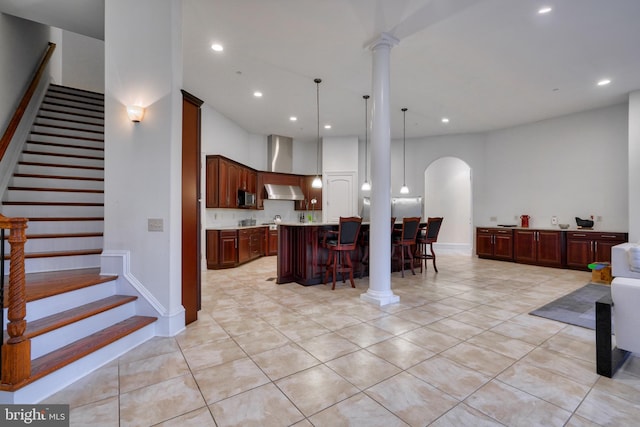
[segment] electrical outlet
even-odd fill
[[[514,218],[514,220],[519,220],[520,219],[518,215],[515,215]]]
[[[602,216],[597,216],[596,219],[597,222],[602,222]]]
[[[148,231],[153,232],[162,232],[163,230],[163,219],[159,218],[149,218],[148,221]]]
[[[497,222],[497,217],[495,216],[491,216],[490,218],[490,222]]]
[[[558,225],[558,217],[556,216],[552,216],[551,219],[551,224],[554,225]]]

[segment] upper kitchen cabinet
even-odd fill
[[[300,186],[302,190],[306,200],[298,201],[296,202],[295,207],[296,210],[322,210],[322,188],[313,188],[312,183],[316,175],[309,175],[305,176],[300,176]],[[316,203],[314,207],[311,202],[314,199],[316,199]]]
[[[238,190],[244,190],[253,193],[256,191],[257,172],[252,169],[224,157],[217,155],[206,156],[206,208],[238,208]]]

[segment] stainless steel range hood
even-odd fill
[[[304,200],[305,198],[301,188],[298,186],[287,185],[269,184],[265,184],[264,186],[269,200]]]
[[[268,144],[267,147],[267,157],[268,171],[287,173],[292,173],[293,149],[293,139],[289,137],[277,135],[269,135],[267,139]]]

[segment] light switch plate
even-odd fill
[[[153,232],[162,232],[163,230],[163,219],[159,218],[149,218],[148,221],[148,231]]]

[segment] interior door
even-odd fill
[[[353,216],[357,215],[357,188],[355,188],[355,173],[351,172],[330,172],[324,174],[326,175],[323,191],[323,220],[326,222],[339,222],[340,216]]]

